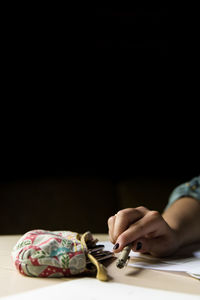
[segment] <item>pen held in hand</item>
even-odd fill
[[[122,252],[120,254],[118,260],[117,258],[116,266],[121,269],[122,268],[126,265],[126,263],[129,258],[129,254],[133,246],[133,243],[131,243],[129,244],[123,248]]]

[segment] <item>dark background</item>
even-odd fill
[[[163,210],[173,189],[179,184],[199,175],[199,152],[198,111],[193,101],[192,89],[181,81],[179,75],[181,71],[172,61],[168,46],[168,8],[160,5],[155,7],[123,6],[104,7],[96,5],[96,10],[88,14],[84,11],[79,14],[59,7],[56,11],[49,13],[46,8],[28,7],[16,14],[15,7],[8,8],[7,13],[9,17],[4,24],[5,41],[4,46],[4,61],[6,66],[4,73],[5,91],[1,106],[0,173],[0,234],[9,234],[22,233],[35,228],[41,228],[53,230],[64,229],[82,232],[89,230],[93,232],[107,232],[107,218],[122,208],[144,205],[151,209]]]
[[[42,228],[52,230],[69,230],[81,232],[88,230],[95,232],[107,232],[107,218],[121,209],[127,207],[136,207],[142,205],[154,210],[162,212],[166,205],[170,194],[177,185],[199,175],[199,165],[198,126],[182,113],[174,114],[174,110],[165,114],[159,109],[154,115],[143,102],[144,109],[139,109],[123,107],[125,114],[121,112],[104,114],[102,111],[98,116],[95,109],[90,110],[90,117],[82,111],[82,118],[76,116],[79,106],[76,102],[76,110],[58,108],[57,115],[55,110],[48,120],[46,111],[38,113],[42,106],[38,106],[32,117],[25,109],[23,115],[17,114],[17,119],[7,115],[7,123],[2,123],[0,166],[0,234],[20,234],[35,228]],[[107,111],[107,106],[102,107]],[[72,113],[72,118],[67,118]],[[112,118],[115,113],[116,119]]]
[[[127,5],[129,6],[123,5],[101,6],[97,4],[96,7],[96,48],[112,48],[113,50],[121,48],[132,49],[133,53],[136,53],[144,55],[167,56],[168,54],[168,35],[169,31],[168,8],[162,4],[149,6]]]
[[[166,205],[170,194],[177,185],[189,180],[193,177],[199,175],[198,165],[184,163],[177,160],[176,163],[172,160],[167,162],[161,156],[156,160],[150,161],[139,156],[133,159],[128,156],[129,164],[123,165],[123,160],[119,155],[117,160],[112,165],[107,161],[100,165],[93,160],[93,166],[89,167],[85,161],[81,167],[72,166],[72,160],[77,161],[75,156],[65,160],[62,155],[59,162],[52,156],[47,162],[38,158],[36,163],[29,158],[24,161],[22,158],[18,161],[1,160],[1,169],[0,176],[1,180],[0,187],[1,210],[0,211],[0,234],[21,234],[29,230],[36,228],[42,228],[52,230],[69,230],[76,231],[81,233],[89,230],[93,232],[107,232],[107,221],[108,217],[114,214],[120,209],[128,207],[136,207],[142,205],[155,210],[162,212]]]

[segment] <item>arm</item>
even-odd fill
[[[189,183],[184,184],[176,188],[171,195],[168,206],[163,215],[159,214],[157,211],[151,211],[144,207],[129,208],[119,211],[116,215],[109,218],[108,223],[110,239],[115,244],[114,251],[117,252],[121,251],[127,244],[133,242],[133,250],[143,253],[147,252],[155,256],[169,256],[186,245],[197,242],[200,242],[200,200],[200,177],[195,178]]]
[[[186,245],[191,243],[200,241],[200,201],[199,203],[196,199],[189,197],[183,197],[173,203],[162,215],[164,219],[168,224],[176,233],[177,237],[179,241],[179,247]]]
[[[166,209],[164,213],[163,212],[163,217],[170,227],[174,229],[177,233],[180,244],[180,248],[181,247],[200,240],[200,176],[194,178],[188,182],[180,185],[174,189],[170,196],[168,204]]]

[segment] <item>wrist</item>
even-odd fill
[[[170,225],[168,222],[168,224],[172,231],[174,236],[174,240],[176,245],[176,248],[179,249],[184,245],[184,238],[183,240],[184,235],[181,229],[182,228],[180,228],[176,226]]]
[[[177,222],[176,222],[174,218],[171,218],[171,216],[167,216],[163,215],[163,218],[169,227],[172,233],[173,238],[173,242],[176,246],[177,250],[178,249],[184,244],[184,239],[183,241],[184,234],[182,228],[182,226]]]

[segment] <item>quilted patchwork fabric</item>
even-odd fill
[[[43,277],[62,277],[76,275],[84,272],[86,268],[86,247],[81,242],[77,233],[69,231],[56,231],[36,230],[32,230],[22,236],[15,246],[12,252],[12,256],[16,267],[21,274],[30,276]]]

